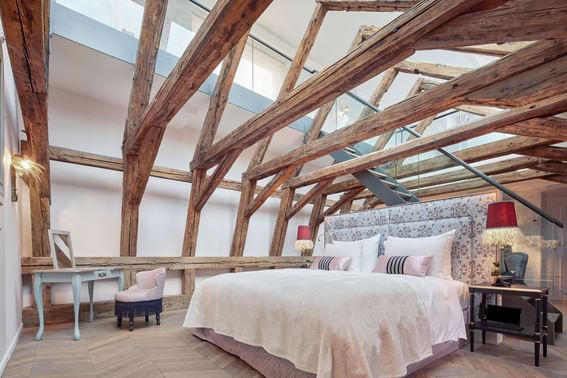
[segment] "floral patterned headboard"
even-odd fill
[[[492,263],[496,252],[492,247],[482,243],[481,235],[485,227],[487,208],[487,204],[497,200],[495,193],[417,203],[331,216],[325,218],[325,243],[340,240],[348,241],[364,239],[379,233],[386,236],[390,235],[400,237],[423,237],[441,234],[453,229],[457,230],[452,252],[452,274],[455,279],[468,283],[477,283],[489,281]],[[383,245],[378,253],[383,253]]]

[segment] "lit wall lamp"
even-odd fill
[[[18,200],[17,187],[17,176],[25,180],[29,183],[30,180],[36,181],[40,181],[44,173],[45,169],[44,167],[25,156],[17,154],[13,154],[11,158],[10,170],[11,182],[11,198],[12,202],[16,202]]]

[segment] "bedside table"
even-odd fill
[[[470,344],[471,352],[474,352],[474,331],[477,329],[482,331],[482,339],[483,345],[486,341],[486,332],[494,332],[519,337],[534,341],[534,365],[539,367],[540,345],[543,344],[543,357],[547,357],[547,351],[548,313],[547,315],[549,289],[542,287],[533,287],[521,285],[513,285],[510,287],[504,287],[492,286],[489,284],[469,285],[470,301],[470,321],[469,326]],[[506,296],[516,296],[529,297],[534,299],[535,307],[535,321],[533,327],[517,327],[503,323],[488,321],[486,317],[487,311],[487,303],[486,298],[487,294],[492,294]],[[479,307],[479,321],[476,321],[475,298],[474,293],[480,293],[482,297],[481,303]]]

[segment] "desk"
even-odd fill
[[[39,321],[39,328],[36,335],[36,340],[42,340],[44,332],[44,314],[42,292],[42,285],[45,283],[71,283],[73,291],[74,321],[74,340],[80,340],[79,321],[80,295],[82,282],[87,282],[90,302],[89,317],[89,321],[94,320],[93,301],[94,281],[100,280],[118,278],[118,291],[123,290],[124,280],[124,274],[122,269],[116,268],[98,267],[96,268],[69,268],[53,270],[37,270],[33,272],[34,276],[34,297],[38,313]]]

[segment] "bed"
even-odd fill
[[[468,312],[467,283],[485,281],[492,254],[481,242],[480,235],[486,215],[486,204],[495,200],[494,196],[485,195],[415,204],[330,217],[325,220],[325,242],[357,240],[376,234],[404,237],[437,235],[450,229],[457,230],[451,253],[451,264],[455,280],[374,273],[288,269],[224,274],[207,279],[195,291],[183,326],[193,329],[194,334],[241,358],[266,377],[395,377],[407,375],[459,348],[466,336],[465,321]]]

